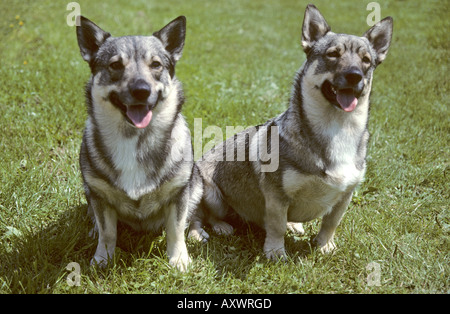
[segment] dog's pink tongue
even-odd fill
[[[357,98],[354,95],[352,90],[350,89],[346,89],[342,90],[338,90],[337,93],[337,100],[341,107],[344,111],[349,112],[353,111],[355,109],[358,102]]]
[[[126,113],[128,117],[133,123],[137,128],[144,128],[150,123],[152,116],[152,111],[148,109],[150,108],[148,106],[142,105],[137,105],[133,106],[128,106],[127,111]]]

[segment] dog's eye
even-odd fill
[[[363,63],[370,63],[371,61],[371,59],[369,57],[365,56],[362,58]]]
[[[336,50],[331,51],[327,52],[327,57],[332,58],[338,58],[340,57],[340,53]]]
[[[123,64],[119,61],[115,61],[117,62],[113,62],[109,65],[112,70],[119,70],[123,69]]]
[[[159,69],[162,65],[161,63],[157,61],[153,61],[150,65],[151,68],[154,69]]]

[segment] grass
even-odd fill
[[[78,152],[86,114],[83,87],[89,75],[89,69],[79,55],[74,28],[66,25],[66,1],[0,2],[0,59],[0,204],[0,293],[361,293],[450,293],[449,130],[449,83],[448,79],[449,39],[448,3],[440,1],[380,1],[381,16],[393,15],[395,25],[393,41],[387,60],[375,71],[370,126],[371,136],[366,179],[357,192],[337,232],[338,250],[332,256],[323,256],[309,247],[309,241],[319,230],[319,220],[305,223],[306,236],[285,235],[289,260],[285,263],[269,263],[262,256],[264,234],[259,230],[244,230],[228,238],[214,236],[206,246],[188,241],[188,249],[194,262],[190,271],[184,275],[168,267],[164,234],[139,234],[121,225],[114,266],[105,271],[90,268],[89,263],[97,243],[87,235],[91,225],[85,216],[86,206],[78,164]],[[192,131],[195,118],[202,118],[203,129],[210,125],[230,126],[258,124],[286,109],[294,74],[305,58],[300,48],[301,25],[306,1],[287,0],[267,1],[232,0],[216,4],[206,0],[190,1],[122,1],[80,2],[81,12],[115,35],[150,34],[180,14],[186,15],[188,22],[187,40],[183,57],[177,66],[177,75],[183,83],[187,98],[183,112]],[[314,1],[335,31],[362,34],[366,29],[366,4],[358,1]],[[72,261],[81,265],[81,286],[68,286],[66,279],[70,272],[65,268]],[[371,262],[379,263],[380,271],[380,286],[367,285],[372,271],[366,267]]]

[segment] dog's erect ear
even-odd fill
[[[82,16],[78,16],[79,22],[77,25],[76,30],[79,48],[82,56],[85,61],[91,62],[99,48],[111,34],[104,31],[94,23],[88,19]]]
[[[328,33],[331,29],[327,22],[316,7],[312,4],[308,4],[306,8],[305,13],[302,30],[302,46],[305,53],[309,53],[308,52],[314,44],[317,41]]]
[[[177,61],[181,58],[185,40],[186,30],[186,19],[184,16],[180,16],[173,20],[160,30],[154,33],[153,36],[159,38],[163,44],[165,48],[172,56],[175,61]]]
[[[377,54],[377,58],[376,63],[377,65],[381,63],[385,58],[387,54],[391,41],[393,30],[393,21],[392,17],[386,17],[371,28],[362,35],[367,38],[375,50]]]

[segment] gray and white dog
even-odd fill
[[[314,241],[323,253],[331,252],[335,248],[334,237],[335,231],[351,199],[356,186],[362,181],[366,168],[366,151],[368,139],[369,96],[371,91],[373,71],[385,59],[392,38],[393,20],[389,16],[370,28],[362,37],[331,32],[328,24],[314,5],[307,5],[302,30],[302,46],[308,58],[296,74],[289,107],[285,112],[256,128],[251,128],[227,140],[207,153],[197,163],[204,181],[204,194],[199,219],[193,221],[190,234],[200,239],[207,239],[209,235],[203,229],[203,223],[210,223],[214,231],[220,234],[230,234],[234,229],[222,220],[231,212],[235,212],[245,220],[256,223],[266,231],[264,251],[268,259],[285,258],[284,238],[287,228],[300,233],[304,233],[302,223],[323,216],[321,228]],[[231,161],[223,156],[230,151],[234,153],[245,150],[246,161]],[[277,157],[276,169],[262,170],[267,164],[266,151],[261,147],[267,148],[271,155]],[[278,133],[273,142],[274,132]]]
[[[81,146],[80,163],[89,213],[94,216],[98,238],[98,246],[91,263],[105,266],[113,256],[117,237],[117,220],[123,221],[139,231],[157,230],[164,225],[167,233],[167,251],[170,264],[184,271],[190,262],[186,246],[184,232],[189,214],[201,199],[202,184],[194,165],[190,132],[180,112],[184,101],[181,84],[175,76],[175,64],[180,59],[185,42],[186,20],[182,15],[151,36],[135,36],[113,37],[88,19],[80,16],[76,32],[82,57],[89,64],[92,75],[86,86],[88,116]]]

